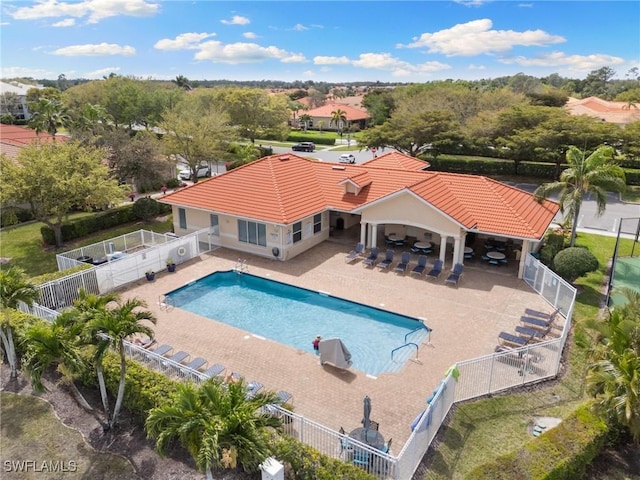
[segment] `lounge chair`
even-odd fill
[[[523,315],[520,319],[523,323],[527,324],[536,328],[548,329],[551,328],[551,323],[545,320],[539,318],[524,316]]]
[[[363,265],[368,266],[375,266],[379,253],[379,248],[375,247],[371,249],[369,256],[366,257],[363,262]]]
[[[377,267],[381,269],[388,269],[393,262],[394,258],[394,250],[388,249],[386,253],[385,259],[377,264]]]
[[[530,309],[526,308],[528,309],[525,309],[525,314],[526,316],[537,317],[541,318],[550,322],[552,322],[558,314],[560,309],[556,309],[553,313],[550,314]]]
[[[249,399],[253,398],[264,386],[263,384],[257,381],[252,381],[247,384],[247,391],[246,398]]]
[[[515,328],[516,332],[522,336],[527,337],[531,339],[541,339],[546,336],[547,332],[528,327],[522,326],[516,326]]]
[[[171,360],[177,363],[180,363],[186,359],[190,356],[190,354],[184,351],[180,351],[169,357],[169,360]]]
[[[345,259],[346,263],[350,263],[361,257],[362,254],[364,250],[364,245],[361,243],[357,243],[355,249],[348,253]]]
[[[434,265],[432,269],[426,274],[427,278],[431,278],[435,279],[439,278],[439,277],[442,272],[443,262],[441,259],[437,259],[434,263]]]
[[[401,261],[398,263],[394,269],[394,271],[399,272],[406,273],[406,271],[410,262],[411,258],[411,254],[408,252],[403,252],[401,257]]]
[[[462,264],[456,264],[453,269],[449,275],[445,280],[445,283],[449,283],[457,286],[458,283],[463,273],[464,267]]]
[[[164,356],[166,354],[172,351],[174,347],[171,347],[173,346],[166,344],[164,344],[152,351],[158,355]]]
[[[203,365],[206,365],[208,361],[205,359],[201,357],[197,357],[187,364],[186,367],[190,368],[191,369],[196,370],[200,369]]]
[[[203,374],[207,377],[211,378],[220,374],[225,370],[224,366],[220,364],[215,364],[207,369]]]
[[[524,346],[528,344],[529,340],[516,335],[511,334],[507,332],[500,332],[499,337],[504,343],[510,344],[518,346]]]
[[[281,390],[276,393],[277,396],[280,400],[282,404],[288,403],[292,398],[292,394],[286,391]]]
[[[418,275],[422,275],[425,271],[428,259],[426,255],[420,255],[418,258],[418,264],[409,272],[412,274]]]

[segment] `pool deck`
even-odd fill
[[[552,312],[551,306],[515,275],[515,267],[494,268],[480,262],[469,262],[457,288],[444,283],[446,270],[438,281],[364,267],[360,261],[348,264],[343,260],[353,245],[327,241],[287,262],[243,254],[227,249],[219,249],[178,266],[176,273],[159,273],[154,282],[139,280],[120,292],[126,298],[137,297],[145,300],[158,319],[155,329],[158,344],[171,344],[175,351],[186,350],[193,358],[201,356],[209,360],[209,365],[221,362],[231,372],[240,373],[247,381],[258,380],[272,391],[285,390],[293,395],[292,403],[295,412],[335,430],[341,427],[349,431],[361,425],[364,395],[371,397],[372,409],[371,418],[380,424],[380,431],[386,439],[394,438],[394,453],[398,453],[409,436],[411,423],[424,407],[426,399],[451,365],[458,361],[490,354],[498,343],[498,333],[502,330],[512,332],[525,308]],[[270,340],[257,338],[246,332],[178,309],[164,310],[159,306],[160,295],[216,271],[233,269],[239,256],[245,259],[250,273],[415,317],[423,317],[432,331],[430,342],[419,346],[418,361],[409,360],[399,373],[385,374],[372,378],[356,370],[342,371],[329,366],[320,366],[317,356]]]

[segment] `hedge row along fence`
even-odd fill
[[[64,241],[68,241],[86,236],[90,234],[98,231],[115,227],[139,220],[135,212],[134,204],[127,204],[115,208],[105,212],[94,215],[72,220],[62,225],[62,235]],[[45,225],[41,229],[42,238],[45,244],[50,245],[55,245],[55,235],[53,229]],[[159,210],[159,214],[166,214],[171,213],[171,206],[157,202]]]
[[[598,417],[591,409],[591,404],[587,403],[576,410],[559,425],[542,434],[536,439],[527,443],[519,449],[471,471],[465,478],[471,480],[511,480],[515,479],[578,480],[584,478],[587,467],[607,444],[609,437],[609,430],[605,422]]]
[[[419,157],[431,164],[430,170],[447,172],[486,175],[501,175],[538,177],[547,180],[555,179],[556,165],[551,163],[526,161],[516,161],[481,157],[472,157],[441,155],[436,158],[425,156]],[[640,185],[640,169],[624,168],[627,185]],[[560,171],[569,167],[565,164],[561,164]]]

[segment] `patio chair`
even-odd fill
[[[443,261],[441,259],[437,259],[434,263],[434,265],[432,269],[426,274],[427,278],[431,279],[431,278],[435,279],[439,278],[440,274],[441,274],[443,265]]]
[[[392,442],[392,438],[390,438],[381,450],[384,453],[389,453],[391,446]]]
[[[449,283],[457,286],[460,279],[463,273],[464,267],[462,264],[456,264],[453,269],[449,275],[445,280],[445,283]]]
[[[539,328],[546,329],[551,328],[552,323],[539,318],[524,316],[520,317],[520,321],[524,323],[534,327],[535,328]]]
[[[531,339],[543,339],[548,332],[543,331],[528,327],[522,326],[516,326],[515,331],[523,337],[527,337]]]
[[[207,360],[201,357],[197,357],[187,364],[186,367],[196,370],[200,369],[202,366],[207,364],[208,362]]]
[[[363,262],[363,265],[372,267],[375,266],[379,254],[379,250],[377,247],[373,247],[370,252],[369,256],[366,257]]]
[[[418,264],[409,272],[412,274],[418,275],[422,275],[424,272],[426,268],[427,262],[428,261],[427,256],[421,254],[418,258]]]
[[[190,356],[190,354],[184,351],[180,351],[169,357],[169,360],[171,360],[177,363],[180,363],[186,359]]]
[[[550,314],[539,311],[526,308],[525,310],[525,314],[526,316],[537,317],[547,321],[552,322],[558,314],[559,313],[560,313],[559,309],[553,310],[555,311]]]
[[[246,398],[249,399],[253,398],[264,386],[263,384],[257,381],[252,381],[247,384],[247,391]]]
[[[276,394],[282,403],[283,404],[289,403],[293,396],[292,394],[286,391],[281,390],[276,393]]]
[[[171,347],[173,346],[167,344],[163,344],[152,351],[158,355],[159,355],[163,356],[168,353],[172,351],[174,347]]]
[[[345,259],[346,263],[350,263],[361,257],[364,250],[364,245],[361,243],[357,243],[355,249],[348,253]]]
[[[353,449],[353,444],[349,439],[343,427],[341,426],[339,430],[339,433],[344,436],[340,438],[340,452],[341,454],[346,451],[351,452]]]
[[[360,449],[355,449],[353,453],[352,462],[355,465],[362,467],[368,468],[371,460],[371,453],[368,451]]]
[[[410,252],[403,252],[401,257],[401,261],[398,263],[394,269],[394,271],[399,272],[406,273],[406,271],[410,262],[411,258],[411,256]]]
[[[207,369],[203,374],[207,377],[211,378],[215,376],[220,375],[225,369],[224,365],[219,364],[215,364]]]
[[[499,337],[502,341],[504,345],[504,343],[510,344],[518,346],[524,346],[529,343],[528,339],[523,338],[519,336],[508,333],[503,331],[504,332],[500,332]]]
[[[386,253],[385,259],[377,264],[377,267],[381,269],[386,269],[390,267],[390,266],[393,262],[395,253],[394,250],[388,249]]]

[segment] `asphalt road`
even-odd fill
[[[617,234],[621,218],[635,218],[640,217],[640,204],[623,203],[618,194],[610,193],[607,196],[607,205],[604,214],[600,216],[597,215],[597,205],[591,196],[587,196],[583,201],[578,220],[578,229],[589,230],[606,234]],[[338,162],[338,158],[344,151],[320,148],[313,152],[292,152],[291,147],[273,147],[274,153],[294,153],[300,156],[316,159],[325,162]],[[372,152],[364,150],[360,151],[356,150],[351,152],[356,158],[356,163],[360,164],[373,158]],[[623,225],[623,233],[634,234],[637,227],[637,222],[625,221]],[[533,184],[518,184],[508,183],[521,189],[532,193],[537,186]],[[563,215],[559,213],[555,220],[556,223],[561,223]],[[379,155],[388,151],[378,153]]]

